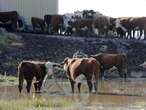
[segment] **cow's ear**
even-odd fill
[[[67,63],[68,63],[68,59],[70,59],[68,57],[64,59],[64,64]]]
[[[98,55],[89,55],[89,57],[93,57],[93,58],[97,56]]]
[[[62,61],[61,65],[65,65],[63,64],[68,63],[68,59],[70,58],[66,57],[68,58],[65,58],[63,62]]]

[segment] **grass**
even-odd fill
[[[20,37],[16,35],[11,33],[6,33],[6,32],[2,34],[0,34],[0,49],[3,49],[9,46],[23,47],[23,43],[21,43],[21,37]]]
[[[10,76],[0,75],[0,82],[16,82],[17,81],[17,77],[13,76]]]
[[[58,107],[56,108],[61,107],[71,107],[73,103],[73,102],[69,100],[65,100],[64,98],[60,99],[54,98],[56,99],[47,99],[49,100],[42,98],[37,98],[35,97],[31,99],[27,99],[21,100],[23,99],[15,100],[8,101],[4,100],[0,100],[0,110],[43,110],[41,109],[45,108],[45,110],[49,109],[48,110]]]
[[[47,98],[32,96],[32,98],[28,97],[28,99],[26,95],[26,98],[22,99],[23,98],[18,99],[14,99],[10,100],[6,99],[7,100],[1,99],[0,100],[0,110],[44,110],[45,107],[45,110],[53,110],[53,108],[68,107],[72,107],[73,103],[73,101],[71,100],[67,100],[64,98],[57,97],[53,98],[48,98],[47,100]],[[0,75],[0,82],[2,85],[9,84],[13,84],[18,81],[17,77],[12,76],[8,76]]]

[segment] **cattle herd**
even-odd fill
[[[44,15],[44,18],[31,17],[31,21],[33,32],[41,31],[42,33],[60,35],[65,35],[69,36],[73,35],[94,36],[113,36],[128,39],[132,39],[136,38],[140,39],[144,33],[144,39],[146,39],[146,17],[125,17],[115,18],[107,16],[95,11],[91,10],[85,10],[83,11],[77,11],[73,13],[67,13],[63,15],[49,15],[51,14]],[[59,64],[50,62],[30,61],[22,61],[18,66],[18,73],[19,83],[18,87],[20,92],[22,91],[24,78],[27,84],[26,87],[28,94],[30,91],[32,82],[34,78],[36,79],[34,84],[35,92],[40,92],[41,88],[44,84],[47,78],[47,76],[53,74],[53,68],[56,66],[63,68],[66,72],[71,85],[72,91],[74,94],[74,85],[76,82],[76,80],[81,74],[85,76],[89,88],[89,92],[96,92],[98,87],[98,82],[100,78],[104,76],[104,71],[113,67],[116,67],[119,73],[122,78],[126,79],[127,69],[127,56],[124,54],[113,54],[103,53],[99,53],[95,55],[90,55],[85,58],[65,58],[63,62]],[[23,20],[16,11],[10,11],[8,12],[0,12],[0,26],[14,32],[23,31],[20,27],[24,27]],[[79,81],[78,86],[78,91],[80,92],[81,83]]]
[[[61,15],[58,14],[54,15],[48,14],[44,15],[44,18],[32,17],[31,18],[31,23],[33,30],[33,32],[39,32],[49,34],[55,34],[70,35],[89,36],[115,36],[121,38],[125,38],[129,39],[136,38],[141,39],[142,35],[146,36],[146,17],[125,17],[115,18],[107,16],[104,15],[98,12],[96,12],[92,10],[85,10],[81,11],[77,11],[73,13],[68,13]],[[24,24],[22,17],[21,18],[17,12],[18,11],[11,11],[7,12],[0,12],[0,27],[6,28],[11,30],[12,31],[19,31],[22,26],[26,28],[27,30],[27,26],[23,26]],[[23,31],[22,28],[21,31]]]
[[[49,75],[55,74],[53,72],[53,68],[56,66],[62,68],[66,73],[66,75],[69,80],[71,85],[72,93],[74,93],[74,85],[76,82],[78,87],[78,91],[80,94],[80,89],[82,82],[83,81],[77,81],[77,78],[81,76],[82,75],[86,78],[88,87],[89,88],[89,92],[97,92],[98,84],[99,79],[104,76],[104,71],[113,67],[116,67],[118,71],[120,76],[125,79],[126,79],[127,69],[127,56],[124,54],[113,54],[103,53],[99,53],[95,55],[90,55],[87,57],[77,58],[79,57],[68,58],[68,57],[64,59],[65,60],[60,63],[47,62],[33,61],[22,61],[18,66],[18,70],[19,86],[18,84],[19,92],[21,93],[23,86],[23,82],[25,78],[27,84],[26,87],[28,94],[30,91],[32,82],[34,79],[35,78],[34,86],[35,90],[35,92],[40,92],[42,86],[43,88],[48,76]]]

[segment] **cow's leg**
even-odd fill
[[[30,93],[31,86],[32,82],[32,80],[27,80],[27,84],[26,88],[28,93]]]
[[[42,86],[43,80],[41,80],[38,84],[38,92],[40,92]]]
[[[140,29],[140,31],[139,40],[140,40],[143,33],[143,29]]]
[[[20,81],[18,87],[19,89],[20,94],[21,93],[23,86],[23,81],[21,83]]]
[[[21,92],[23,87],[23,83],[24,79],[22,78],[24,78],[22,74],[20,74],[19,77],[19,85],[18,86],[20,94]]]
[[[35,82],[34,84],[35,92],[39,91],[38,90],[38,82]]]
[[[118,67],[117,66],[120,77],[124,80],[122,81],[126,81],[126,74],[125,70],[122,69],[122,67]]]
[[[103,81],[104,78],[104,72],[105,68],[102,66],[100,66],[101,74],[100,76]]]
[[[98,92],[98,75],[94,73],[95,77],[94,88],[95,88],[95,92]],[[98,73],[99,73],[99,72],[98,71]]]
[[[125,82],[126,78],[126,74],[121,67],[117,67],[118,69],[118,70],[120,77],[124,79]]]
[[[118,71],[121,78],[125,77],[124,76],[122,70],[119,68],[118,67]]]
[[[97,77],[96,73],[93,73],[91,83],[92,81],[92,92],[95,93],[97,92]]]
[[[92,76],[88,78],[87,76],[87,82],[90,94],[92,90]]]
[[[133,30],[133,38],[135,38],[135,31],[137,30]]]
[[[80,94],[81,83],[78,83],[78,91]]]
[[[42,85],[42,81],[44,80],[40,80],[42,79],[38,76],[36,76],[36,82],[34,83],[35,89],[36,94],[38,92],[40,92],[40,89]]]
[[[74,86],[75,82],[74,81],[70,79],[71,86],[72,92],[73,94],[74,92]]]

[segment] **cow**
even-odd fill
[[[134,38],[135,38],[135,32],[138,31],[139,31],[139,35],[137,36],[139,40],[140,38],[141,40],[142,33],[143,35],[143,29],[145,32],[145,29],[144,29],[146,25],[146,17],[120,17],[122,18],[117,18],[116,23],[117,33],[122,37],[126,36],[124,37],[127,38],[131,38],[129,39]],[[122,31],[119,31],[120,28]],[[133,35],[132,33],[133,31]]]
[[[47,33],[49,33],[50,35],[51,31],[51,17],[53,16],[48,14],[44,16],[44,20],[47,27]]]
[[[84,75],[86,77],[88,86],[89,88],[89,92],[92,92],[93,87],[94,85],[94,90],[93,92],[97,92],[97,84],[98,78],[100,71],[100,64],[96,59],[92,58],[65,58],[64,62],[62,64],[64,65],[64,69],[67,73],[67,76],[70,81],[72,90],[72,93],[74,93],[74,85],[77,81],[75,80],[79,77],[81,76],[79,75]],[[80,93],[81,82],[79,82],[78,85],[78,92]]]
[[[44,86],[44,84],[46,81],[48,75],[52,75],[53,73],[53,67],[58,66],[59,66],[59,64],[48,61],[47,62],[33,61],[25,60],[27,61],[22,61],[18,66],[18,70],[19,86],[18,84],[19,92],[21,93],[23,86],[23,82],[25,78],[27,84],[26,87],[28,93],[30,93],[31,85],[34,77],[37,80],[34,83],[35,92],[40,92],[42,86]]]
[[[40,31],[44,33],[45,31],[45,23],[44,19],[39,18],[35,17],[31,17],[31,22],[33,27],[33,31],[37,32],[37,29],[40,28],[42,30]]]
[[[46,74],[45,63],[45,62],[29,61],[22,61],[18,66],[18,70],[19,84],[18,89],[19,87],[19,92],[21,93],[23,86],[23,80],[25,79],[27,84],[26,87],[28,93],[30,93],[30,90],[32,82],[34,77],[36,78],[36,82],[34,84],[35,89],[36,93],[38,91],[40,91],[42,84],[44,78]]]
[[[51,33],[54,34],[62,34],[63,22],[63,15],[51,15],[51,25],[50,23],[51,27]]]
[[[72,27],[71,25],[73,21],[75,21],[74,17],[74,13],[67,13],[63,15],[63,25],[64,35],[72,35],[73,32]]]
[[[94,10],[83,10],[82,14],[83,12],[83,18],[89,19],[93,19],[96,13]]]
[[[18,11],[8,11],[6,12],[0,12],[0,24],[2,25],[6,24],[8,26],[10,26],[12,31],[17,31],[17,28],[19,27],[17,27],[19,16],[17,12]],[[8,25],[8,24],[9,24],[10,25]]]
[[[93,23],[94,23],[92,19],[77,19],[73,22],[70,22],[72,29],[75,29],[73,31],[75,34],[83,36],[84,35],[88,36],[88,32],[91,36],[91,33],[95,32],[93,30]]]
[[[146,17],[135,17],[135,19],[134,17],[132,21],[134,28],[134,33],[135,35],[135,31],[139,31],[138,39],[142,39],[141,38],[142,35],[144,30],[144,36],[146,36]],[[145,37],[144,38],[145,40]]]
[[[110,24],[110,17],[102,15],[99,15],[99,17],[98,15],[94,21],[94,23],[93,28],[96,35],[104,36],[108,35],[109,28]]]
[[[124,54],[117,54],[103,53],[99,53],[94,55],[89,55],[94,58],[98,61],[99,61],[101,65],[100,69],[101,67],[101,77],[104,76],[104,71],[107,69],[109,69],[115,66],[118,70],[119,74],[122,78],[126,79],[127,69],[127,56]]]

